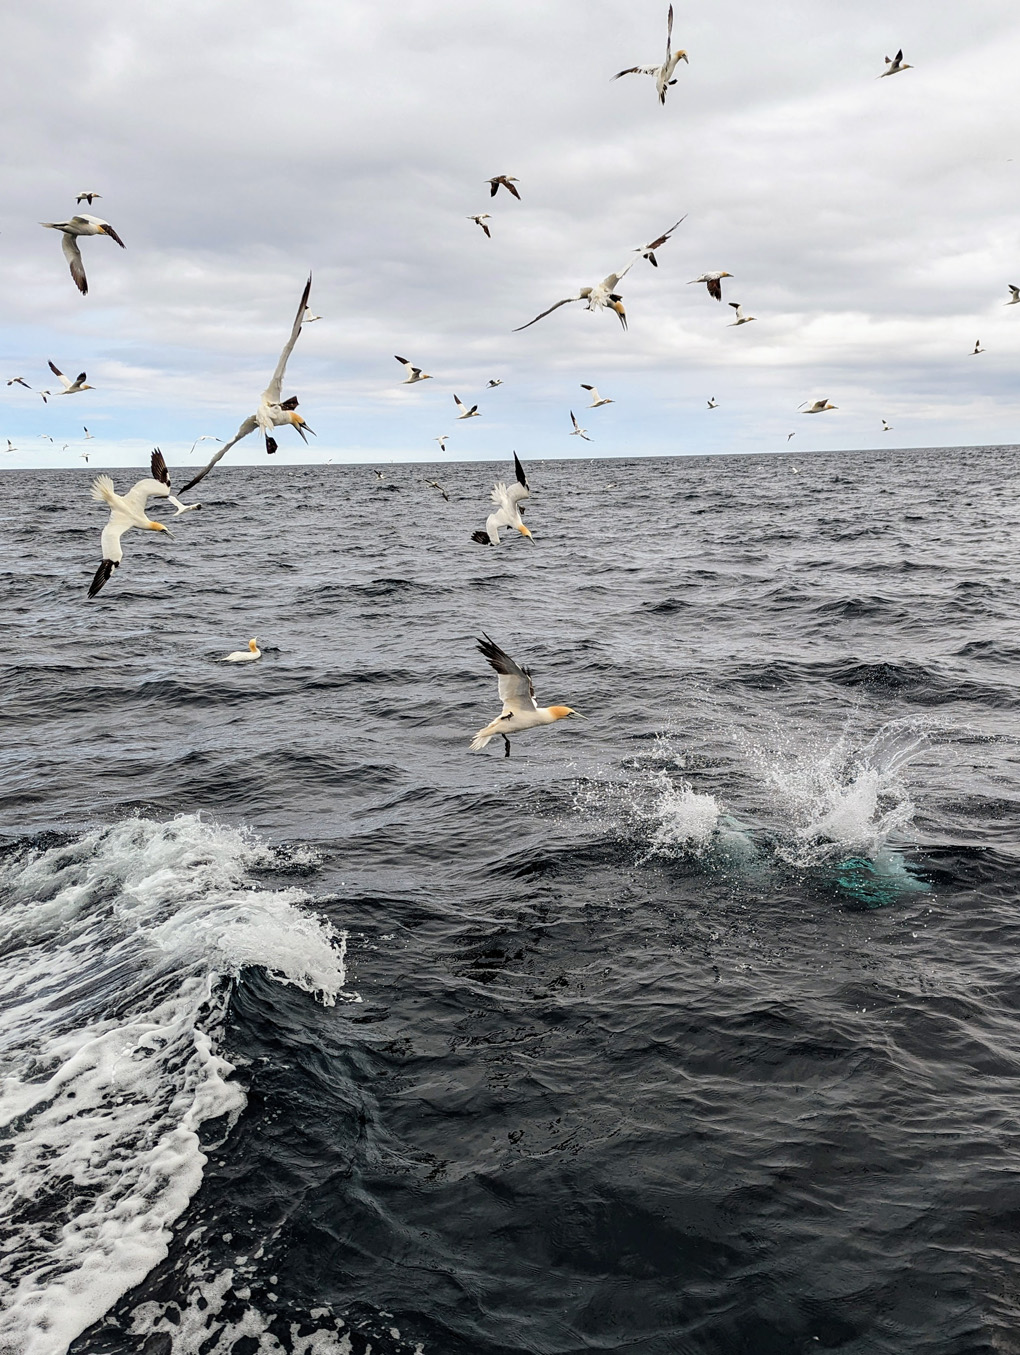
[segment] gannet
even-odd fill
[[[982,352],[986,351],[981,345],[979,340],[975,342],[975,346],[970,355],[975,355]]]
[[[887,421],[884,418],[881,420],[882,424],[882,431],[892,431],[892,426],[888,425]]]
[[[495,389],[503,384],[503,379],[489,379],[486,388],[489,389]]]
[[[52,373],[58,377],[62,384],[63,390],[57,394],[67,395],[95,388],[85,383],[86,373],[82,371],[73,382],[56,367],[51,360],[47,363]]]
[[[48,404],[48,397],[53,393],[48,390],[41,390],[37,392],[40,396],[44,404]]]
[[[794,432],[790,432],[787,436],[787,440],[788,442],[791,438],[797,434]]]
[[[432,439],[439,443],[441,452],[445,454],[445,445],[450,435],[442,435]]]
[[[212,440],[220,443],[222,440],[212,435],[200,435],[193,443],[187,454],[190,456],[194,451],[199,442],[206,440]]]
[[[681,218],[670,228],[655,240],[638,248],[633,252],[638,252],[654,266],[658,266],[654,251],[668,241],[672,233],[685,218],[686,214]]]
[[[581,383],[581,388],[590,392],[592,396],[592,401],[588,408],[597,408],[616,401],[608,397],[601,397],[594,386],[585,383]]]
[[[903,61],[903,52],[901,48],[897,53],[895,57],[891,59],[886,56],[885,61],[887,69],[882,72],[880,78],[891,75],[913,67]]]
[[[707,408],[712,409],[718,407],[718,402],[712,396],[707,402]]]
[[[482,750],[494,737],[502,737],[505,745],[505,757],[510,758],[510,735],[543,725],[552,724],[559,720],[579,713],[567,706],[537,707],[534,688],[529,669],[521,667],[484,633],[477,647],[499,676],[498,691],[503,707],[501,715],[475,735],[470,744],[471,751]]]
[[[257,637],[254,637],[248,641],[248,650],[236,651],[224,657],[221,661],[226,662],[252,662],[261,658],[261,651],[257,646]]]
[[[491,219],[490,214],[486,213],[470,215],[466,218],[472,221],[480,227],[488,238],[491,238],[491,233],[489,227],[485,224],[488,219]]]
[[[48,440],[52,443],[54,440],[50,435],[43,433],[38,435],[40,437],[46,440]]]
[[[501,544],[499,533],[501,527],[511,527],[533,543],[532,535],[524,524],[522,502],[530,497],[530,490],[524,469],[514,451],[516,483],[508,487],[504,482],[496,482],[489,496],[497,508],[487,517],[485,529],[473,532],[471,540],[479,544],[496,546]]]
[[[13,378],[7,381],[7,386],[9,387],[14,384],[18,384],[29,390],[33,389],[24,379],[20,377]]]
[[[706,283],[708,292],[714,299],[722,301],[721,279],[734,276],[725,271],[704,273],[692,281],[688,285],[699,283]]]
[[[633,67],[620,71],[612,79],[618,79],[627,74],[638,73],[654,77],[660,105],[665,105],[667,87],[676,84],[674,72],[679,61],[688,62],[687,54],[682,48],[671,54],[671,38],[673,22],[673,7],[671,3],[668,12],[666,53],[664,62],[659,66]]]
[[[627,330],[627,319],[621,296],[615,293],[615,289],[620,281],[634,264],[632,260],[620,273],[612,273],[596,286],[581,288],[578,294],[561,300],[535,317],[525,325],[517,328],[512,332],[519,332],[535,323],[563,305],[579,301],[586,301],[588,311],[593,312],[603,308],[609,308],[616,312],[623,328]]]
[[[70,266],[71,275],[80,292],[85,296],[88,291],[88,285],[77,240],[77,236],[107,235],[125,249],[124,243],[110,224],[104,220],[87,215],[77,215],[63,223],[39,223],[45,227],[55,229],[63,233],[62,250]]]
[[[733,325],[741,325],[752,321],[757,318],[753,316],[745,316],[742,311],[740,303],[728,303],[731,307],[735,309],[736,317],[729,327],[733,327]]]
[[[587,431],[580,426],[572,410],[570,415],[573,426],[572,431],[570,435],[579,435],[582,439],[590,442],[591,440],[587,435]]]
[[[437,480],[426,480],[425,482],[427,486],[438,490],[442,495],[445,501],[449,502],[449,495],[443,486]]]
[[[13,445],[12,441],[8,437],[7,442],[7,446],[5,450],[8,452],[16,452],[18,449]]]
[[[309,306],[306,306],[302,319],[302,324],[309,324],[322,319],[322,316],[314,314]]]
[[[828,402],[827,398],[825,399],[818,399],[812,402],[808,408],[801,410],[806,414],[814,414],[828,410],[833,410],[838,408]]]
[[[520,201],[520,194],[513,185],[519,181],[512,176],[502,175],[498,175],[488,180],[490,187],[490,197],[495,197],[500,186],[504,187],[516,198]]]
[[[461,412],[457,415],[457,419],[466,419],[472,417],[479,417],[477,403],[468,409],[458,397],[455,393],[453,396],[457,409]]]
[[[82,427],[85,435],[85,440],[93,440],[95,436],[91,434],[86,425]]]
[[[1007,305],[1020,304],[1020,287],[1008,283],[1007,285],[1011,293],[1011,300],[1003,304]],[[7,385],[11,384],[9,381]]]
[[[95,501],[108,503],[111,513],[101,537],[102,562],[95,574],[88,593],[89,598],[95,597],[106,583],[123,558],[121,538],[124,533],[134,527],[171,534],[164,523],[147,518],[146,504],[151,497],[169,498],[182,511],[184,507],[170,493],[170,478],[160,449],[153,449],[150,460],[151,478],[138,481],[125,495],[117,495],[110,476],[102,475],[96,477],[91,488],[91,496]]]
[[[405,358],[395,355],[395,359],[404,366],[408,373],[408,375],[402,384],[411,384],[428,379],[432,379],[431,375],[426,373],[421,369],[416,367]]]
[[[83,191],[78,194],[76,198],[76,203],[80,204],[84,199],[91,206],[94,200],[103,196],[93,191]]]
[[[262,394],[256,413],[244,421],[233,438],[223,444],[205,467],[184,486],[182,493],[200,482],[235,444],[259,428],[264,432],[267,455],[275,453],[278,445],[269,430],[288,424],[294,427],[306,443],[306,433],[314,433],[296,409],[299,400],[295,396],[281,402],[282,384],[287,363],[301,330],[310,294],[311,278],[309,274],[298,306],[290,335],[284,347],[269,385]]]

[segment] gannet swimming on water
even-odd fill
[[[445,501],[449,502],[449,495],[443,486],[437,480],[426,480],[425,482],[427,486],[438,490],[442,495]]]
[[[80,292],[84,295],[88,293],[88,285],[77,240],[77,236],[107,235],[125,249],[124,243],[110,224],[104,220],[87,215],[77,215],[63,223],[40,223],[43,227],[55,229],[63,233],[62,250],[70,266],[71,275]]]
[[[621,296],[616,293],[615,288],[633,265],[633,260],[620,273],[612,273],[602,280],[596,287],[582,287],[577,295],[560,300],[525,325],[517,328],[512,332],[519,332],[535,323],[563,305],[579,301],[586,301],[588,311],[593,312],[603,308],[612,309],[618,315],[623,329],[627,330],[627,319]]]
[[[18,384],[29,390],[33,389],[24,379],[20,377],[13,378],[7,381],[7,386],[9,387],[14,384]]]
[[[752,321],[757,318],[753,316],[745,316],[742,311],[740,303],[728,303],[731,307],[735,309],[736,317],[729,327],[733,327],[733,325],[741,325]]]
[[[441,452],[445,453],[445,445],[450,435],[442,435],[432,439],[439,443]]]
[[[493,738],[502,737],[505,745],[505,757],[510,758],[510,735],[543,725],[552,724],[559,720],[579,713],[567,706],[537,707],[530,670],[521,667],[486,635],[478,641],[478,648],[498,675],[498,691],[503,707],[501,715],[475,735],[470,744],[471,751],[482,750]]]
[[[654,266],[658,266],[654,251],[668,241],[672,233],[686,217],[686,215],[679,219],[674,225],[652,242],[637,248],[634,252],[638,252]]]
[[[901,48],[894,58],[885,57],[885,61],[887,69],[882,72],[880,78],[894,74],[913,67],[903,61],[903,51]]]
[[[486,520],[485,530],[476,530],[470,539],[479,544],[496,546],[501,544],[499,532],[502,527],[512,527],[534,544],[531,533],[524,524],[522,502],[530,497],[530,490],[524,469],[514,451],[516,483],[508,487],[504,482],[497,482],[492,489],[490,499],[497,506]]]
[[[839,408],[829,403],[827,399],[818,399],[812,402],[808,408],[804,409],[800,407],[805,414],[814,414],[828,410],[833,410]]]
[[[616,401],[608,397],[601,397],[594,386],[585,383],[581,383],[581,388],[590,392],[592,396],[592,401],[588,408],[597,408]]]
[[[703,273],[697,278],[691,281],[688,285],[699,283],[706,283],[709,295],[718,300],[722,300],[721,279],[734,276],[725,271]]]
[[[257,646],[257,637],[253,637],[248,643],[248,650],[236,651],[224,657],[221,661],[226,662],[252,662],[261,658],[261,651]]]
[[[489,389],[495,389],[503,384],[503,379],[489,379],[486,388]]]
[[[160,449],[154,449],[149,460],[152,478],[139,481],[123,495],[116,494],[112,479],[105,475],[96,476],[91,488],[91,496],[95,501],[108,503],[111,513],[101,537],[102,562],[95,574],[88,593],[89,598],[96,597],[124,557],[120,539],[124,533],[134,527],[171,534],[164,523],[147,518],[146,504],[151,497],[165,497],[177,505],[179,511],[189,511],[170,494],[170,478]],[[190,505],[195,509],[201,505]]]
[[[488,219],[491,219],[490,214],[486,213],[470,215],[466,218],[472,221],[480,227],[488,238],[491,238],[491,233],[489,227],[485,224]]]
[[[591,440],[587,435],[587,431],[580,426],[572,410],[570,415],[573,426],[572,431],[570,435],[577,435],[590,442]]]
[[[1007,305],[1020,304],[1020,287],[1008,283],[1007,285],[1011,293],[1011,300],[1003,304]],[[9,381],[7,385],[11,384]]]
[[[306,433],[314,433],[296,409],[299,400],[295,396],[281,402],[282,384],[287,364],[301,330],[310,295],[311,279],[310,273],[300,299],[290,335],[282,351],[270,383],[263,392],[256,412],[242,423],[236,434],[219,448],[208,464],[183,487],[182,493],[200,482],[235,444],[259,428],[264,432],[267,454],[274,454],[278,448],[270,429],[288,424],[294,427],[306,444]]]
[[[93,191],[84,191],[77,194],[76,201],[77,204],[84,200],[91,206],[94,200],[103,196]]]
[[[673,7],[671,3],[668,11],[666,52],[664,62],[659,66],[633,67],[620,71],[612,79],[618,79],[627,74],[638,73],[652,76],[655,80],[660,105],[665,105],[667,88],[675,83],[674,72],[679,61],[688,62],[687,54],[682,48],[671,54],[671,38],[673,22]]]
[[[490,185],[490,197],[495,197],[500,186],[504,187],[516,198],[520,201],[520,194],[513,185],[519,181],[512,176],[502,175],[498,175],[487,181]]]
[[[884,418],[881,420],[882,424],[882,431],[892,431],[892,426],[888,425],[887,421]]]
[[[85,440],[93,440],[95,436],[91,434],[86,425],[82,427],[85,435]]]
[[[411,384],[428,379],[432,379],[431,375],[426,373],[421,369],[415,366],[405,358],[395,355],[396,360],[404,366],[408,373],[408,375],[402,384]]]
[[[987,351],[980,345],[980,340],[976,341],[975,346],[970,355],[975,355],[982,352]]]
[[[453,397],[457,408],[460,412],[457,417],[459,419],[466,419],[472,417],[479,417],[477,403],[468,409],[458,397],[455,393]]]
[[[58,377],[62,384],[63,390],[57,393],[63,395],[79,393],[85,390],[95,388],[85,383],[86,373],[82,371],[73,382],[56,367],[51,360],[47,363],[52,373]]]
[[[712,396],[707,402],[707,408],[712,409],[718,407],[718,402]]]

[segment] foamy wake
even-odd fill
[[[0,898],[5,924],[0,953],[0,1118],[6,1149],[0,1170],[4,1240],[0,1249],[0,1355],[57,1355],[167,1255],[171,1227],[199,1187],[206,1158],[197,1133],[203,1123],[223,1116],[229,1127],[246,1102],[216,1046],[233,978],[246,966],[263,965],[278,982],[296,985],[331,1006],[344,984],[344,938],[306,909],[303,891],[259,889],[249,871],[271,862],[271,853],[241,833],[183,816],[168,824],[131,819],[62,847],[26,853],[0,867]]]

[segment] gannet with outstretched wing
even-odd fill
[[[581,383],[581,388],[590,392],[592,396],[592,402],[588,407],[593,409],[615,402],[612,398],[600,396],[595,386],[585,383]]]
[[[530,489],[524,469],[515,451],[514,454],[516,483],[508,487],[504,482],[496,482],[491,493],[491,501],[497,506],[486,520],[485,530],[476,530],[470,539],[479,544],[497,546],[501,544],[499,532],[502,527],[511,527],[533,543],[533,538],[529,530],[524,524],[522,502],[530,497]]]
[[[139,481],[122,496],[116,493],[112,479],[104,474],[96,477],[90,490],[93,500],[106,503],[110,508],[110,517],[101,536],[102,562],[94,577],[88,593],[89,598],[95,597],[109,579],[124,557],[120,539],[124,533],[134,527],[171,534],[165,524],[148,518],[146,508],[148,500],[153,497],[167,498],[177,506],[178,513],[200,508],[198,504],[185,507],[170,492],[170,477],[161,450],[153,449],[150,460],[151,478]]]
[[[88,285],[77,240],[77,236],[107,235],[125,249],[124,243],[110,224],[104,220],[83,214],[72,217],[69,221],[62,223],[39,223],[45,227],[55,229],[63,233],[62,250],[69,264],[71,275],[80,292],[85,296],[88,292]]]
[[[668,241],[672,233],[686,217],[685,213],[674,225],[653,241],[645,245],[636,248],[634,252],[638,252],[654,266],[658,266],[654,252]]]
[[[706,283],[709,294],[715,299],[722,301],[721,279],[734,276],[725,271],[703,273],[687,285],[692,285],[696,283]]]
[[[470,408],[466,407],[456,394],[453,395],[457,409],[460,411],[457,416],[458,420],[467,419],[473,417],[480,417],[477,404],[471,406]]]
[[[300,414],[296,414],[297,396],[281,401],[282,385],[287,364],[301,330],[308,304],[312,277],[309,273],[297,310],[290,335],[283,349],[270,383],[262,395],[256,412],[242,423],[234,437],[223,444],[205,467],[184,486],[181,492],[185,492],[201,481],[233,446],[258,428],[264,432],[267,455],[275,453],[278,445],[271,435],[271,429],[289,424],[297,430],[303,441],[307,442],[306,433],[314,433]]]
[[[403,384],[411,384],[428,379],[432,379],[431,375],[426,373],[421,369],[413,365],[410,361],[405,358],[395,355],[395,359],[404,366],[408,373]]]
[[[67,395],[94,388],[86,383],[86,372],[81,372],[73,382],[55,366],[50,359],[48,365],[53,374],[57,376],[63,386],[63,390],[57,393]]]
[[[674,73],[680,59],[689,64],[686,51],[679,49],[674,53],[671,52],[671,38],[673,22],[673,7],[671,3],[668,10],[667,29],[667,38],[665,59],[661,65],[642,67],[638,66],[619,71],[612,79],[618,79],[627,74],[636,73],[652,76],[655,80],[660,105],[665,105],[667,88],[676,83]]]
[[[633,259],[620,273],[611,273],[596,286],[581,288],[577,295],[560,300],[525,325],[517,328],[512,332],[519,332],[535,323],[563,305],[579,301],[586,301],[588,311],[593,312],[605,308],[612,309],[618,315],[623,329],[627,330],[627,319],[621,296],[616,293],[616,287],[633,265]]]
[[[543,725],[552,724],[559,720],[579,713],[567,706],[540,707],[536,704],[534,687],[529,670],[521,667],[486,635],[478,641],[478,648],[498,675],[498,690],[503,706],[502,714],[475,735],[470,744],[471,751],[482,750],[493,738],[502,737],[505,745],[505,757],[510,758],[510,735]]]
[[[878,78],[882,78],[905,70],[914,68],[903,61],[903,51],[901,48],[893,59],[885,57],[886,68]]]
[[[573,427],[570,435],[579,435],[582,439],[590,442],[591,440],[587,435],[587,430],[583,429],[578,422],[574,413],[570,410],[570,415]]]
[[[756,319],[756,317],[743,314],[741,304],[732,302],[728,303],[735,311],[735,320],[731,323],[730,328],[734,325],[742,325],[750,322]]]
[[[814,401],[806,408],[801,407],[804,414],[814,414],[830,410],[834,410],[838,408],[830,403],[827,399],[818,399]]]

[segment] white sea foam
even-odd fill
[[[703,849],[719,830],[720,808],[714,796],[696,792],[687,781],[673,782],[664,771],[658,774],[660,790],[652,808],[653,826],[649,846],[650,853],[664,854]]]
[[[272,860],[269,852],[244,834],[184,816],[166,824],[130,819],[65,846],[31,852],[0,867],[0,899],[5,924],[0,952],[0,1121],[7,1148],[0,1170],[0,1205],[6,1224],[0,1255],[0,1355],[57,1355],[167,1254],[171,1227],[198,1188],[206,1159],[197,1135],[201,1124],[222,1116],[229,1125],[246,1101],[216,1043],[233,978],[246,966],[263,965],[277,981],[296,985],[332,1005],[344,985],[343,938],[303,906],[306,896],[298,889],[273,891],[255,886],[249,871]]]

